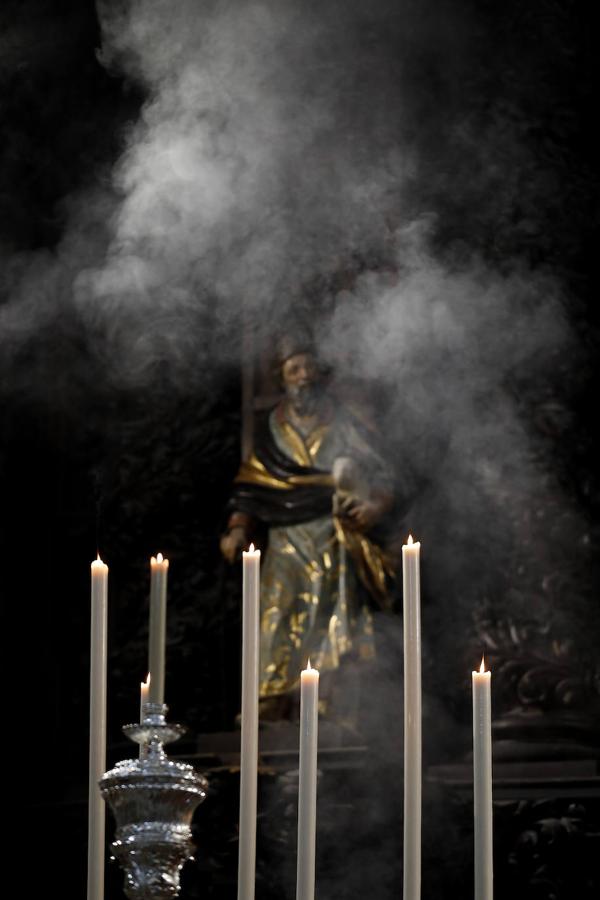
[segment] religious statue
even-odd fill
[[[389,578],[393,571],[377,537],[377,526],[392,506],[392,474],[377,447],[377,436],[372,427],[328,391],[326,374],[308,335],[300,331],[283,337],[277,346],[277,366],[284,397],[257,428],[253,454],[240,466],[230,501],[226,533],[221,537],[221,549],[226,559],[232,563],[253,538],[260,545],[260,532],[267,537],[261,568],[260,714],[263,719],[287,717],[300,675],[308,660],[324,674],[337,669],[345,656],[368,660],[374,656],[372,608],[389,606]]]

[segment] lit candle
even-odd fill
[[[147,680],[140,683],[140,723],[144,722],[145,712],[145,706],[149,700],[149,688],[151,680],[150,672],[147,674]]]
[[[90,653],[90,733],[89,756],[88,856],[87,900],[104,900],[105,827],[105,805],[97,783],[106,770],[106,681],[107,659],[107,599],[108,567],[99,558],[91,564],[91,630]]]
[[[314,900],[315,890],[316,807],[317,781],[318,706],[319,672],[311,667],[308,661],[308,668],[301,672],[301,698],[300,721],[298,827],[297,872],[297,887],[296,900]]]
[[[156,557],[151,558],[150,616],[149,627],[149,672],[151,677],[148,702],[161,705],[164,703],[165,662],[166,620],[167,580],[169,563],[167,559],[163,559],[162,553],[158,553]]]
[[[144,708],[147,702],[150,695],[150,673],[149,671],[145,681],[140,681],[140,722],[144,722]]]
[[[258,749],[258,690],[259,668],[259,601],[260,552],[251,545],[249,551],[243,551],[242,670],[240,785],[238,893],[238,900],[253,900],[255,891],[257,783]]]
[[[149,672],[146,681],[140,683],[140,719],[139,717],[140,724],[144,722],[145,714],[145,706],[148,702],[149,698],[149,687],[151,679]],[[146,756],[146,745],[140,742],[139,749],[139,757],[141,761]]]
[[[403,900],[419,900],[421,887],[421,791],[422,757],[421,734],[421,654],[420,599],[420,542],[414,542],[410,535],[406,545],[402,546],[403,580],[404,673],[404,843]]]
[[[491,730],[491,671],[485,671],[483,658],[480,671],[472,673],[473,713],[473,757],[474,779],[474,864],[475,900],[492,900],[493,894],[493,819],[492,796],[492,753]]]

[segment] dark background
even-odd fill
[[[241,333],[203,309],[197,324],[235,348],[229,361],[182,384],[173,379],[167,361],[154,363],[142,391],[106,377],[112,361],[93,353],[92,338],[75,313],[47,316],[48,295],[35,287],[64,234],[72,197],[107,183],[145,100],[143,87],[102,68],[95,54],[100,38],[94,3],[81,0],[38,2],[3,3],[0,19],[2,33],[0,187],[3,304],[25,305],[36,327],[19,330],[6,318],[2,361],[2,520],[4,536],[2,591],[7,618],[5,645],[16,653],[5,669],[5,683],[17,721],[11,750],[27,785],[27,843],[34,857],[70,871],[60,876],[65,895],[82,896],[86,866],[75,833],[84,830],[87,764],[89,564],[98,548],[110,567],[109,671],[109,765],[119,759],[120,726],[137,715],[138,685],[146,670],[148,559],[159,550],[170,559],[167,699],[172,717],[199,733],[229,730],[239,702],[239,572],[224,569],[217,546],[223,511],[240,452],[240,385]],[[447,41],[454,17],[470,26],[461,32],[456,63],[450,71],[442,67],[434,39],[411,51],[411,138],[427,175],[415,182],[413,204],[438,210],[433,242],[441,257],[475,251],[495,267],[518,252],[533,269],[548,267],[562,286],[566,315],[576,339],[556,359],[555,370],[523,388],[521,413],[528,418],[549,471],[529,515],[544,519],[563,555],[532,542],[491,561],[482,593],[500,599],[505,615],[483,603],[457,621],[476,621],[476,631],[459,646],[476,654],[484,643],[506,677],[496,696],[498,713],[528,705],[549,718],[568,712],[582,722],[583,744],[590,744],[598,708],[598,617],[594,570],[598,556],[596,460],[591,438],[597,392],[597,203],[593,29],[582,4],[538,0],[531,4],[452,1],[439,13],[440,40]],[[449,655],[447,629],[455,619],[438,593],[439,582],[425,574],[424,632],[430,635],[423,666],[430,693],[428,763],[451,761],[468,751],[470,654]],[[474,156],[464,153],[464,134],[483,134],[498,153],[485,179],[469,179]],[[513,687],[526,671],[522,653],[533,645],[546,666],[516,698]],[[548,606],[560,605],[565,646],[556,650],[557,635],[547,632]],[[414,514],[424,541],[439,534],[439,523],[429,523],[417,504]],[[20,896],[39,896],[43,882],[28,873]],[[502,199],[506,180],[522,178],[508,207]],[[524,153],[514,160],[506,133],[518,133]],[[55,292],[68,291],[73,271],[56,276]],[[513,581],[498,560],[510,559],[520,577]],[[353,271],[368,271],[373,259],[352,260]]]

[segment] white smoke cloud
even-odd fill
[[[450,30],[408,2],[398,8],[380,0],[365,10],[360,3],[234,2],[197,3],[192,0],[103,0],[98,5],[102,37],[99,58],[109,71],[138,82],[147,94],[137,121],[129,127],[123,153],[113,168],[110,184],[71,199],[70,225],[55,252],[14,263],[10,300],[2,309],[7,359],[39,334],[60,333],[70,316],[86,331],[89,352],[110,383],[144,386],[152,377],[157,363],[164,363],[174,383],[200,385],[203,376],[223,365],[237,364],[242,317],[252,317],[265,330],[267,343],[314,283],[331,284],[336,273],[363,271],[342,290],[325,287],[319,331],[324,353],[337,359],[338,377],[385,385],[387,405],[378,409],[392,448],[403,445],[407,432],[420,441],[416,468],[426,468],[424,446],[448,446],[461,504],[475,472],[498,493],[505,472],[526,481],[529,432],[512,391],[515,382],[544,374],[569,337],[556,282],[547,274],[531,272],[520,259],[504,259],[501,271],[463,251],[455,259],[434,249],[438,210],[421,209],[414,189],[422,182],[411,102],[414,89],[402,52],[434,40],[450,63],[470,29],[456,18]],[[516,139],[510,167],[525,156]],[[503,202],[510,207],[516,188],[512,181]]]
[[[107,257],[99,268],[83,273],[75,286],[83,307],[93,299],[108,309],[121,305],[183,307],[182,328],[186,328],[186,304],[217,300],[221,323],[232,325],[243,307],[282,317],[310,279],[336,271],[355,255],[379,251],[389,237],[386,221],[396,206],[410,154],[391,139],[397,122],[386,122],[386,103],[372,97],[362,83],[357,49],[358,23],[352,19],[341,28],[334,15],[343,13],[341,5],[323,10],[290,3],[179,5],[146,1],[127,4],[100,3],[103,38],[101,57],[106,65],[140,80],[149,93],[139,120],[130,132],[127,150],[114,170],[115,185],[122,196]]]

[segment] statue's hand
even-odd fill
[[[362,500],[354,497],[345,502],[340,510],[344,525],[351,530],[362,531],[367,531],[381,518],[382,512],[380,504],[372,500]]]
[[[245,530],[242,526],[235,526],[222,536],[220,542],[220,549],[225,559],[232,564],[241,557],[241,553],[243,549],[248,543],[247,536]]]

